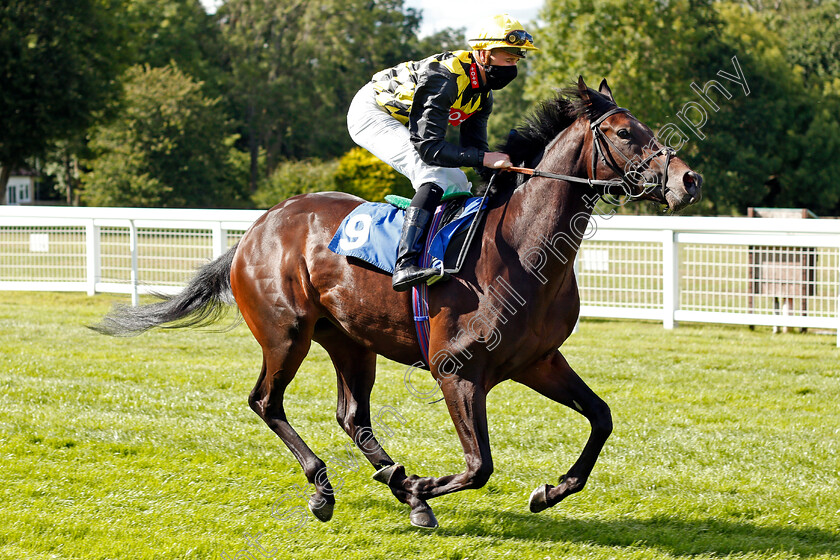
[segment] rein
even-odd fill
[[[612,156],[613,150],[621,155],[627,163],[633,163],[621,151],[604,133],[599,127],[602,122],[612,115],[623,112],[629,113],[628,109],[617,107],[607,112],[589,124],[593,134],[594,155],[591,159],[592,163],[590,177],[583,178],[523,167],[507,167],[500,170],[522,173],[529,176],[550,178],[580,184],[587,184],[590,188],[599,187],[605,187],[599,195],[609,194],[608,189],[629,183],[625,171],[619,167]],[[661,183],[642,182],[642,192],[636,195],[626,193],[630,199],[638,198],[652,187],[661,186],[661,194],[664,200],[666,189],[670,160],[676,153],[675,149],[665,146],[647,156],[638,166],[638,170],[647,168],[653,159],[664,154],[666,160]],[[602,160],[621,179],[603,180],[596,179],[596,168],[598,159]],[[604,141],[611,146],[612,150],[608,151],[603,148]],[[611,157],[607,158],[607,152]]]
[[[621,185],[624,182],[620,180],[601,180],[577,177],[538,170],[536,169],[512,166],[501,168],[501,171],[505,171],[516,172],[535,177],[544,177],[576,183],[582,184],[586,184],[591,187],[599,186],[610,187]]]

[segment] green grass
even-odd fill
[[[671,332],[654,323],[586,320],[563,350],[577,372],[612,406],[615,428],[585,491],[536,516],[527,511],[527,497],[537,485],[554,482],[578,456],[589,430],[584,418],[514,383],[505,383],[492,391],[488,408],[496,471],[486,487],[432,500],[441,528],[428,533],[409,526],[407,509],[376,481],[366,463],[355,473],[328,458],[342,455],[349,440],[334,420],[335,380],[327,355],[315,346],[287,395],[287,414],[307,442],[343,479],[333,520],[325,525],[311,518],[298,532],[290,532],[297,521],[272,518],[271,505],[305,482],[300,468],[282,443],[247,406],[247,395],[259,371],[260,351],[244,325],[226,334],[201,331],[158,331],[130,339],[108,339],[83,328],[105,314],[115,297],[32,293],[0,293],[0,559],[83,558],[87,559],[232,558],[249,546],[244,535],[262,533],[260,541],[277,559],[489,559],[840,558],[840,354],[833,336],[770,333],[765,329],[684,325]],[[382,360],[373,397],[374,410],[390,404],[406,419],[384,446],[414,474],[440,475],[463,471],[462,454],[444,406],[415,402],[402,384],[403,366]]]

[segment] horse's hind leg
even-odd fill
[[[491,455],[486,414],[486,392],[481,386],[470,380],[452,377],[442,379],[441,388],[452,420],[463,449],[466,463],[466,470],[458,474],[435,477],[406,476],[402,466],[394,466],[387,477],[377,478],[380,482],[385,482],[395,492],[407,492],[412,510],[410,518],[412,525],[429,528],[436,527],[437,523],[431,510],[425,501],[438,496],[466,489],[480,488],[487,482],[493,471],[493,463]]]
[[[587,442],[579,458],[565,475],[561,476],[557,486],[544,485],[536,489],[531,495],[529,503],[530,510],[535,513],[555,505],[568,496],[582,490],[612,429],[612,420],[608,405],[593,392],[570,367],[558,350],[513,379],[532,388],[547,397],[581,413],[590,421],[591,432]]]
[[[330,325],[318,325],[313,339],[323,346],[328,353],[336,369],[338,389],[338,399],[336,417],[339,424],[353,440],[365,457],[378,471],[373,477],[382,482],[386,482],[397,472],[405,473],[386,453],[373,433],[370,404],[370,397],[375,378],[376,354],[359,345],[340,331]],[[415,497],[403,489],[389,485],[392,492],[398,500],[411,506],[413,523],[423,526],[436,526],[434,515],[426,502]],[[387,434],[391,427],[384,422],[377,420],[378,430]]]
[[[283,399],[285,390],[294,377],[298,369],[309,350],[312,333],[312,326],[306,326],[302,320],[285,322],[285,326],[274,326],[271,331],[262,330],[258,332],[272,332],[271,340],[259,339],[263,349],[263,366],[258,380],[249,397],[249,405],[282,440],[292,452],[301,465],[308,481],[316,487],[315,494],[309,498],[309,508],[320,521],[327,521],[332,517],[335,501],[333,489],[326,474],[327,470],[326,464],[310,449],[288,422],[283,405]]]
[[[317,325],[313,339],[324,347],[331,359],[337,373],[338,397],[336,416],[338,423],[353,440],[369,462],[377,469],[394,464],[375,437],[372,428],[370,405],[370,396],[375,380],[376,354],[358,344],[329,323],[324,322]]]

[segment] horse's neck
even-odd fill
[[[558,278],[564,277],[563,271],[572,267],[595,201],[595,193],[584,184],[572,184],[554,179],[534,177],[515,191],[510,201],[508,219],[514,218],[508,229],[510,233],[509,241],[517,250],[521,258],[537,259],[541,251],[547,262],[541,265],[543,270]],[[546,154],[538,168],[550,172],[586,178],[589,161],[584,157],[584,143],[588,128],[582,120],[578,120],[560,135],[546,150]]]

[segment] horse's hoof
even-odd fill
[[[397,464],[379,468],[373,475],[373,479],[386,485],[390,485],[390,481],[397,473],[401,473],[404,477],[404,466]]]
[[[424,505],[412,510],[410,514],[410,521],[412,526],[427,529],[433,529],[439,526],[436,518],[430,506]]]
[[[333,517],[335,502],[329,502],[322,498],[317,498],[314,494],[307,503],[310,510],[317,519],[322,522],[327,522]]]
[[[545,484],[535,489],[530,496],[529,501],[529,508],[532,513],[537,513],[549,508],[547,495],[552,486]]]

